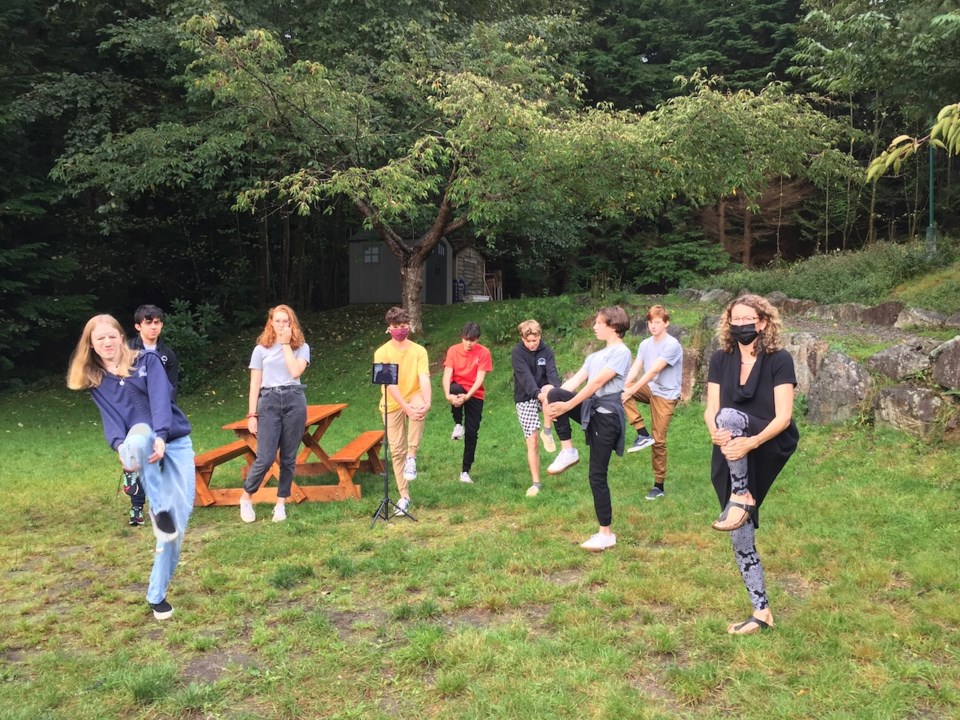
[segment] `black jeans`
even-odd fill
[[[610,459],[622,430],[618,425],[619,415],[594,412],[591,417],[587,429],[590,452],[588,476],[598,522],[602,528],[612,524],[612,505],[608,482],[608,468]],[[581,424],[581,406],[578,405],[554,420],[554,425],[561,440],[570,440],[572,435],[570,420],[572,419]],[[548,402],[567,401],[573,398],[576,393],[560,388],[553,388],[548,395]]]
[[[262,388],[258,404],[257,457],[250,469],[244,483],[245,491],[252,494],[258,490],[266,473],[279,456],[280,471],[277,489],[277,498],[286,498],[290,496],[300,442],[303,437],[306,418],[306,402],[303,386],[280,386],[273,388]]]
[[[451,406],[454,423],[464,425],[465,430],[463,459],[462,464],[462,472],[469,472],[474,461],[484,401],[472,396],[462,407]],[[458,383],[452,382],[450,386],[450,395],[466,394],[467,390]]]

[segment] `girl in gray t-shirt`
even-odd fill
[[[247,475],[240,501],[241,520],[249,523],[257,520],[251,497],[259,489],[265,475],[279,454],[280,471],[277,488],[277,501],[273,514],[273,522],[286,520],[285,502],[290,495],[297,455],[306,420],[306,399],[300,378],[309,363],[310,354],[297,318],[292,309],[286,305],[279,305],[270,310],[265,328],[258,340],[251,357],[250,366],[251,375],[248,402],[248,430],[257,436],[257,456]]]

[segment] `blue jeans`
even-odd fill
[[[302,385],[262,388],[258,404],[257,456],[247,475],[244,485],[245,492],[253,494],[258,490],[266,473],[277,459],[278,450],[280,469],[277,491],[277,498],[286,498],[290,496],[299,447],[304,434],[306,418],[306,401]]]
[[[167,511],[172,515],[178,534],[176,540],[157,545],[146,598],[149,603],[157,604],[166,598],[167,589],[178,564],[182,542],[194,503],[195,489],[194,452],[190,435],[167,442],[164,456],[161,461],[150,464],[147,460],[153,452],[155,433],[145,424],[138,424],[131,428],[121,446],[122,459],[127,467],[138,469],[150,506],[151,523],[156,513]]]

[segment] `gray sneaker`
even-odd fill
[[[651,446],[655,443],[653,437],[638,434],[634,442],[626,451],[630,453],[633,453]]]
[[[661,498],[665,495],[665,491],[655,486],[650,489],[646,495],[646,500],[655,500]]]

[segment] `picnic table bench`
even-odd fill
[[[383,431],[366,431],[331,456],[322,447],[321,440],[326,431],[348,405],[347,404],[309,405],[302,441],[303,446],[298,454],[294,480],[292,484],[290,500],[298,503],[306,500],[325,501],[361,498],[361,487],[353,482],[356,473],[362,470],[373,473],[382,473],[384,469],[379,453],[384,435]],[[240,474],[245,478],[256,457],[256,435],[249,432],[247,420],[226,424],[223,428],[234,431],[238,439],[217,448],[199,454],[195,456],[196,505],[238,505],[244,488],[216,488],[210,486],[215,469],[226,462],[242,457],[247,461]],[[264,477],[260,487],[252,496],[253,502],[275,502],[277,498],[275,481],[279,478],[279,464],[275,461]],[[308,485],[297,482],[297,478],[309,478],[328,473],[337,474],[338,484]]]

